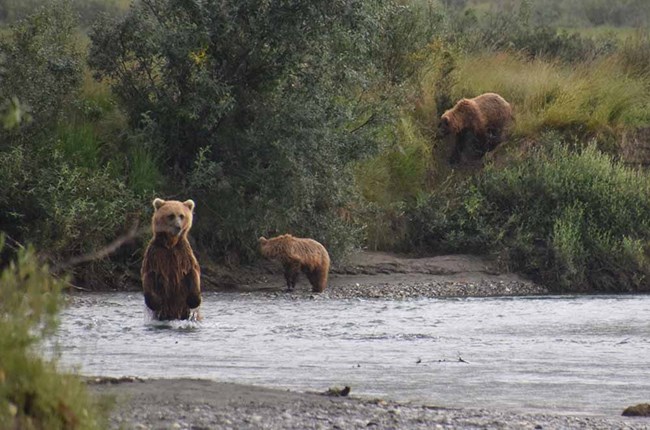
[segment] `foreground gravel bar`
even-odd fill
[[[380,400],[353,398],[353,391],[349,397],[335,397],[314,393],[301,393],[235,384],[193,379],[145,380],[134,379],[130,382],[103,380],[99,383],[92,382],[88,385],[93,393],[114,397],[116,401],[110,421],[111,429],[377,429],[650,429],[650,418],[640,418],[532,414],[480,409],[446,409],[428,405],[406,404]]]

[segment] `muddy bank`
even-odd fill
[[[534,414],[478,409],[446,409],[424,404],[404,403],[354,397],[354,386],[349,397],[333,397],[315,393],[301,393],[235,384],[193,379],[137,380],[130,382],[90,384],[90,391],[98,395],[107,395],[116,399],[109,427],[115,429],[361,429],[583,429],[650,429],[650,419],[640,418],[547,414]]]

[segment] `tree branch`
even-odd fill
[[[143,233],[143,229],[138,229],[139,225],[139,221],[136,221],[127,233],[119,237],[109,244],[93,252],[73,257],[61,263],[54,266],[52,270],[54,272],[58,272],[80,264],[104,258],[117,251],[120,247],[129,242]]]

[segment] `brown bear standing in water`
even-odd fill
[[[293,290],[295,286],[300,270],[304,272],[312,286],[312,292],[323,292],[327,285],[328,274],[330,265],[330,259],[327,250],[318,242],[312,239],[294,237],[289,234],[285,234],[269,239],[262,237],[259,238],[260,251],[265,258],[278,260],[282,263],[288,290]]]
[[[192,226],[194,201],[188,200],[184,202],[176,201],[167,201],[157,198],[152,202],[155,209],[152,219],[153,236],[145,252],[141,272],[145,302],[148,308],[152,310],[156,319],[161,320],[188,319],[193,308],[197,308],[201,303],[200,280],[200,268],[187,238],[188,232]]]
[[[453,134],[456,139],[450,161],[451,165],[459,162],[464,147],[467,132],[471,132],[477,140],[478,150],[482,155],[494,149],[500,143],[504,129],[511,123],[513,118],[511,105],[497,93],[486,93],[471,99],[460,99],[453,108],[446,111],[441,117],[439,128],[442,136]]]

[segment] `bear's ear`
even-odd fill
[[[155,198],[153,201],[153,207],[157,210],[163,205],[165,204],[165,201],[159,198]]]
[[[189,199],[182,203],[189,209],[192,213],[195,207],[195,203],[193,200]]]
[[[258,242],[261,243],[266,243],[267,241],[267,240],[264,236],[260,236],[262,237],[259,237]]]

